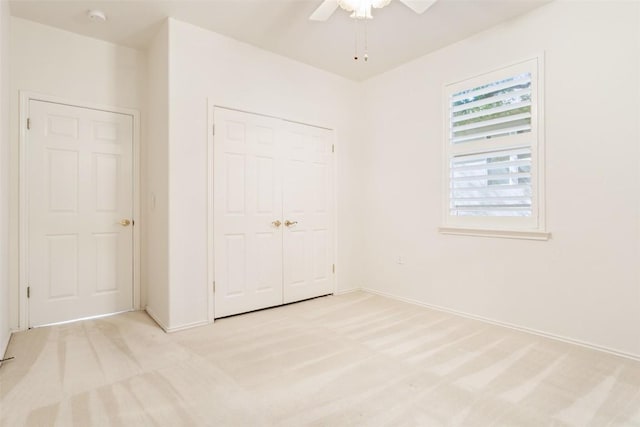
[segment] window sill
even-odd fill
[[[543,241],[549,240],[551,237],[551,233],[539,231],[509,230],[491,229],[467,228],[459,227],[444,226],[439,228],[440,234],[461,235],[483,237],[505,238],[514,239],[536,240]]]

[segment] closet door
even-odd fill
[[[215,130],[214,150],[214,263],[216,284],[215,299],[215,318],[282,304],[283,299],[282,276],[282,203],[281,153],[278,142],[281,120],[219,108],[214,109]]]
[[[284,166],[283,173],[283,203],[284,303],[292,302],[333,293],[333,210],[332,131],[309,126],[284,122],[283,144]]]

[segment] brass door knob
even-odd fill
[[[272,222],[272,225],[277,228],[280,227],[281,223],[279,220],[276,220]]]
[[[132,222],[128,219],[122,219],[119,223],[120,225],[125,227],[130,225],[131,223]]]
[[[290,227],[295,225],[299,222],[295,221],[292,221],[286,220],[284,224],[285,226]]]

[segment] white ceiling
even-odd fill
[[[368,23],[369,62],[354,61],[355,21],[348,17],[348,13],[339,8],[327,22],[313,22],[306,19],[323,0],[188,0],[170,1],[148,0],[10,0],[11,15],[133,48],[144,49],[165,18],[170,16],[354,80],[363,80],[524,13],[550,0],[439,0],[422,15],[418,15],[396,0],[383,9],[374,10],[374,19]],[[108,15],[107,23],[90,22],[86,14],[89,9],[100,9]],[[364,29],[360,22],[360,32]]]

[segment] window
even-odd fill
[[[540,117],[538,59],[534,59],[487,74],[445,86],[446,120],[446,156],[445,223],[444,232],[467,228],[487,231],[489,235],[491,230],[511,230],[517,233],[504,237],[538,237],[534,233],[544,231],[544,220],[541,207],[542,183],[542,144],[540,140]],[[534,232],[527,234],[518,235],[517,231]]]

